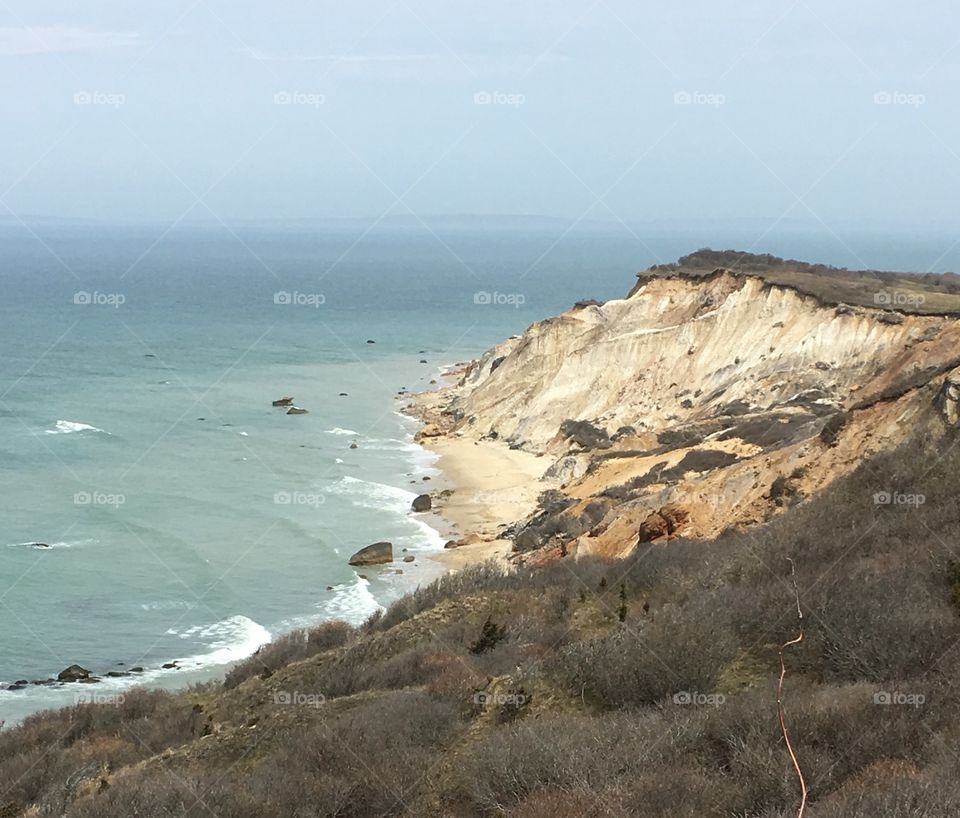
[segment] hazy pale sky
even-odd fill
[[[834,0],[643,3],[610,0],[459,3],[392,0],[353,3],[95,0],[4,1],[0,13],[0,214],[152,219],[273,218],[431,214],[527,214],[617,220],[781,217],[804,220],[956,225],[956,191],[960,185],[960,40],[954,3],[838,3]]]

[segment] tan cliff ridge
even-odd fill
[[[721,255],[709,251],[705,260],[694,253],[677,264],[645,271],[627,297],[602,304],[584,302],[558,316],[538,322],[462,368],[454,385],[415,397],[408,409],[426,422],[420,440],[457,439],[516,449],[542,456],[544,478],[526,492],[544,491],[537,512],[503,531],[517,559],[527,561],[573,554],[625,555],[641,543],[684,535],[713,538],[726,528],[754,525],[822,490],[877,451],[894,448],[916,431],[936,434],[957,421],[960,380],[960,316],[949,314],[960,307],[952,276],[907,278],[904,274],[852,273],[739,253],[753,272],[695,269]],[[935,299],[940,314],[920,314]]]

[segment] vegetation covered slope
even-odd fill
[[[698,277],[725,270],[742,275],[759,276],[771,283],[792,288],[831,304],[843,303],[868,307],[885,306],[907,313],[928,313],[937,314],[960,313],[960,274],[912,273],[866,270],[855,270],[780,258],[776,256],[731,250],[720,251],[703,249],[682,257],[675,263],[656,265],[638,274],[638,288],[650,277],[679,276]]]
[[[748,816],[780,818],[796,815],[800,791],[778,726],[776,708],[777,648],[797,634],[798,622],[789,558],[795,563],[805,639],[786,651],[786,717],[811,794],[808,818],[919,818],[960,814],[960,618],[960,507],[955,480],[960,464],[956,438],[908,441],[898,450],[876,456],[820,494],[755,529],[726,532],[711,542],[681,539],[645,545],[622,561],[588,557],[507,574],[488,564],[424,587],[356,630],[337,624],[282,640],[236,669],[226,681],[177,695],[141,691],[120,702],[40,714],[0,734],[0,816],[95,816],[495,816],[570,818],[585,816]]]

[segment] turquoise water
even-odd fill
[[[353,550],[384,538],[418,556],[442,548],[441,522],[408,510],[426,475],[441,483],[430,455],[411,442],[415,425],[397,412],[396,392],[426,388],[444,366],[465,359],[584,297],[609,298],[625,294],[636,270],[706,245],[748,245],[705,235],[648,236],[642,243],[632,234],[450,233],[253,228],[181,227],[161,237],[164,227],[34,226],[0,226],[0,688],[19,679],[47,678],[75,661],[99,673],[140,664],[149,683],[162,684],[221,668],[279,632],[337,615],[356,622],[437,572],[437,565],[421,558],[398,575],[389,568],[368,570],[363,580],[346,562]],[[855,250],[874,266],[946,269],[958,260],[949,237],[907,241],[862,237]],[[782,236],[764,245],[767,251],[858,267],[847,248],[832,240]],[[73,699],[75,690],[32,687],[24,691],[0,691],[0,721]],[[291,417],[269,403],[284,394],[310,413]],[[175,658],[186,670],[164,672],[159,665]],[[104,683],[105,692],[128,684],[123,680]]]

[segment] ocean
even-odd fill
[[[409,512],[415,494],[443,484],[431,455],[413,442],[416,424],[398,412],[398,392],[429,388],[445,368],[584,298],[608,299],[626,294],[637,270],[707,245],[749,247],[752,236],[711,235],[707,230],[637,236],[631,229],[571,230],[547,223],[524,229],[329,226],[193,225],[162,226],[3,222],[0,230],[0,722],[76,701],[78,686],[4,689],[18,679],[44,679],[76,662],[99,673],[142,665],[145,673],[90,686],[106,696],[136,682],[171,687],[213,675],[281,632],[338,616],[356,623],[441,570],[423,555],[441,549],[447,533],[441,520]],[[783,232],[768,236],[762,251],[854,267],[863,261],[880,269],[958,269],[960,257],[950,236],[822,236]],[[357,572],[346,563],[351,552],[383,538],[418,558],[412,563]],[[291,416],[270,404],[289,395],[309,413]],[[181,670],[160,667],[175,659]]]

